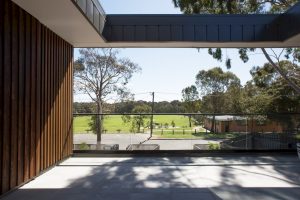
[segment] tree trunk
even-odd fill
[[[97,114],[98,114],[96,118],[96,126],[97,142],[97,149],[100,149],[101,145],[102,136],[103,124],[103,116],[99,114],[101,114],[103,113],[102,106],[101,102],[99,103],[97,103]]]
[[[141,117],[138,122],[138,131],[136,132],[140,133],[141,125]]]
[[[215,115],[213,115],[212,121],[211,132],[214,133],[215,133]]]
[[[264,48],[261,48],[265,56],[269,62],[278,73],[287,81],[288,85],[292,87],[299,95],[300,93],[300,86],[299,86],[287,77],[287,76],[284,72],[280,67],[281,66],[276,65],[270,57]]]
[[[189,127],[191,128],[192,127],[191,116],[189,114]]]
[[[254,120],[252,116],[251,121],[251,133],[255,132],[253,130],[254,124]]]

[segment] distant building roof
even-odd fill
[[[226,115],[222,115],[224,116],[215,116],[215,120],[218,121],[239,121],[248,119],[246,117],[238,116]],[[213,116],[207,116],[207,118],[212,119],[213,119]]]

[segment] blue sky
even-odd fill
[[[199,53],[196,49],[189,49],[185,48],[177,49],[168,49],[146,48],[142,49],[130,48],[121,50],[120,56],[128,57],[142,68],[142,72],[134,75],[128,86],[132,93],[136,94],[152,92],[152,91],[157,92],[156,101],[161,101],[165,100],[170,101],[175,99],[180,100],[181,98],[181,92],[183,88],[195,83],[195,76],[199,70],[208,69],[214,67],[219,66],[226,70],[225,64],[215,60],[207,53],[207,49],[201,49]],[[178,14],[181,12],[174,7],[171,0],[101,0],[101,3],[106,13],[111,14]],[[256,54],[251,56],[249,62],[245,64],[240,60],[236,49],[224,49],[224,60],[226,59],[226,55],[232,59],[232,67],[230,71],[236,74],[241,79],[242,85],[251,78],[249,71],[253,66],[260,66],[266,62],[266,58],[258,51]],[[135,96],[136,100],[151,100],[151,96],[147,94]],[[83,95],[75,95],[75,101],[88,101],[87,97]],[[78,56],[78,51],[75,49],[75,60]]]
[[[111,14],[180,14],[180,10],[179,9],[175,9],[172,3],[172,0],[99,0],[104,9],[106,13]]]

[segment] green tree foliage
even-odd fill
[[[100,122],[99,121],[101,120],[103,122],[107,116],[101,116],[93,115],[91,118],[91,120],[88,125],[89,125],[90,130],[88,131],[92,131],[94,134],[98,134],[98,130],[99,126],[98,128]],[[103,125],[101,125],[101,134],[103,133],[104,129]]]
[[[146,125],[146,121],[150,119],[150,116],[146,115],[132,115],[134,116],[127,115],[123,115],[122,118],[123,122],[126,123],[131,123],[131,132],[136,133],[136,132],[139,133],[141,132],[141,127],[143,127]],[[149,113],[151,112],[151,108],[149,105],[145,104],[142,105],[138,105],[133,108],[132,113],[136,113],[138,114],[145,113]]]
[[[280,13],[285,11],[297,2],[299,0],[173,0],[174,5],[180,8],[181,11],[187,14],[243,14],[266,13]]]
[[[207,113],[220,113],[225,112],[228,107],[225,103],[226,96],[225,95],[226,92],[233,88],[240,88],[240,80],[236,75],[231,72],[224,72],[220,67],[216,67],[209,70],[201,70],[196,76],[196,85],[203,97],[202,100],[202,107],[201,111]],[[213,115],[213,121],[211,129],[212,132],[215,132],[214,127],[215,120]]]
[[[272,102],[272,96],[268,95],[265,91],[258,88],[253,82],[254,81],[248,81],[244,87],[240,97],[239,97],[241,101],[240,101],[243,112],[244,113],[252,113],[263,114],[267,113]]]
[[[213,121],[211,131],[214,132],[214,117],[213,113],[240,113],[259,114],[259,116],[254,116],[256,120],[262,121],[269,119],[277,121],[284,124],[286,128],[293,127],[297,127],[300,119],[293,115],[286,115],[282,117],[281,113],[300,113],[300,97],[297,93],[274,68],[271,63],[267,63],[262,66],[253,67],[250,73],[253,78],[242,87],[238,78],[232,72],[225,72],[219,68],[213,68],[209,70],[201,70],[196,77],[196,84],[201,95],[202,93],[201,110],[202,113],[211,113],[213,116]],[[300,67],[296,64],[287,60],[275,64],[281,67],[285,74],[287,74],[296,84],[300,84]],[[198,119],[200,122],[202,119]]]
[[[224,94],[223,102],[224,108],[223,106],[222,112],[227,113],[243,113],[243,108],[241,103],[242,99],[241,94],[242,96],[243,88],[239,85],[231,85]]]
[[[286,82],[271,65],[268,63],[261,67],[254,67],[250,72],[252,76],[253,84],[255,85],[256,89],[261,95],[269,98],[267,102],[268,106],[264,106],[264,112],[280,113],[287,112],[291,112],[291,113],[300,111],[300,97]],[[287,74],[291,72],[298,74],[300,74],[300,67],[293,63],[289,61],[282,61],[279,63],[277,63],[284,71]],[[296,83],[300,85],[300,79],[296,76],[290,76],[291,80]]]
[[[150,107],[152,102],[142,101],[135,101],[131,100],[133,101],[125,101],[113,103],[105,103],[103,104],[103,108],[105,113],[131,113],[135,106],[140,105],[146,104]],[[156,114],[157,113],[181,113],[185,112],[185,110],[184,103],[180,101],[176,100],[170,102],[166,101],[156,102],[154,104]],[[74,102],[73,107],[73,113],[96,113],[96,103],[94,102]]]
[[[297,94],[294,89],[291,88],[281,75],[267,62],[266,64],[260,67],[253,67],[250,72],[252,76],[252,80],[247,83],[242,91],[241,100],[242,107],[245,113],[254,113],[261,114],[265,116],[269,119],[277,121],[286,125],[288,124],[287,129],[292,127],[300,121],[299,117],[292,115],[278,115],[275,113],[298,113],[300,110],[300,95]],[[280,63],[276,63],[287,73],[291,71],[300,73],[300,68],[295,64],[288,61],[281,61]],[[300,84],[300,79],[295,77],[290,78],[297,84]]]
[[[74,102],[73,105],[73,112],[74,114],[83,113],[95,113],[96,111],[96,104],[93,102]]]
[[[79,145],[79,150],[90,150],[90,149],[89,145],[84,142]]]
[[[177,101],[179,100],[175,100],[170,102],[166,101],[156,102],[154,104],[156,114],[157,113],[181,113],[185,110],[183,102]],[[140,101],[128,101],[126,102],[115,103],[114,106],[114,111],[112,112],[119,113],[132,113],[135,106],[147,104],[149,106],[151,106],[152,102]]]
[[[293,89],[299,94],[300,94],[300,85],[296,83],[293,79],[293,77],[296,73],[297,79],[300,76],[297,70],[298,66],[296,64],[296,67],[287,72],[285,70],[281,65],[282,61],[281,58],[283,53],[285,53],[284,57],[289,60],[292,56],[293,63],[300,63],[300,49],[298,48],[292,48],[282,49],[276,52],[276,51],[272,49],[271,48],[269,54],[263,47],[261,50],[269,62],[271,67],[287,82],[289,86]],[[239,49],[240,59],[245,63],[249,61],[249,52],[254,52],[257,50],[254,48],[241,48]],[[216,59],[220,61],[222,61],[222,50],[219,48],[215,49],[209,49],[208,52],[211,55]],[[226,66],[228,69],[231,68],[231,59],[227,57]],[[271,57],[275,58],[275,63],[271,58]]]
[[[216,68],[207,71],[203,70],[198,73],[197,78],[197,85],[202,95],[202,99],[201,112],[214,113],[255,113],[259,114],[274,113],[296,113],[300,111],[300,96],[293,90],[279,73],[268,63],[267,63],[262,66],[253,67],[250,72],[252,79],[246,83],[244,87],[240,86],[238,78],[229,71],[227,76],[222,75],[225,73],[220,69]],[[281,61],[279,64],[286,74],[293,73],[290,77],[295,83],[300,84],[300,77],[299,79],[300,70],[299,66],[289,61]],[[221,80],[225,77],[225,81]],[[231,78],[231,81],[226,80]]]
[[[213,95],[216,93],[224,93],[229,87],[234,86],[240,86],[240,81],[238,77],[236,75],[229,71],[225,72],[220,67],[216,67],[209,70],[200,70],[196,76],[196,84],[198,88],[199,88],[202,95]]]
[[[185,110],[185,112],[190,113],[195,113],[199,111],[200,109],[200,105],[199,94],[196,86],[192,85],[192,86],[187,87],[182,90],[182,100],[184,104]],[[192,116],[189,116],[189,126],[192,127]]]
[[[171,121],[171,125],[174,129],[176,125],[174,121],[174,120]]]
[[[186,103],[185,106],[188,112],[193,112],[194,107],[195,109],[195,103],[193,103],[199,99],[199,94],[195,85],[193,85],[188,87],[187,87],[182,90],[182,100]]]

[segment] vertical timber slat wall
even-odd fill
[[[47,169],[61,160],[69,156],[72,152],[72,75],[73,47],[42,24],[36,19],[16,5],[10,0],[1,0],[0,3],[0,195],[24,183],[38,175],[43,170]]]
[[[1,25],[2,23],[3,25],[4,21],[3,14],[0,14],[1,15],[0,19],[0,94],[3,94],[3,83],[4,75],[3,77],[4,72],[3,58],[3,36],[3,32],[4,26]],[[3,103],[3,97],[0,97],[0,175],[0,180],[2,180],[2,174],[3,148],[3,129],[2,131],[3,123],[3,106],[2,107]],[[0,1],[0,13],[4,13],[4,1]],[[0,181],[0,188],[3,188],[2,187],[2,181]],[[1,192],[1,189],[0,190]]]

